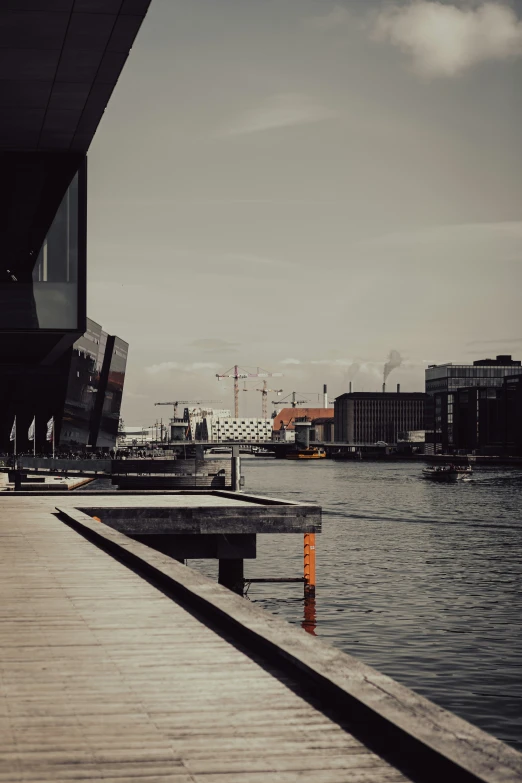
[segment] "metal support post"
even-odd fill
[[[316,560],[315,537],[315,533],[304,533],[304,594],[305,598],[311,598],[315,597],[316,579]]]

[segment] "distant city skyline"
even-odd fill
[[[172,399],[223,398],[222,407],[232,407],[232,386],[214,377],[235,363],[284,373],[276,387],[319,394],[327,382],[331,397],[346,392],[350,378],[357,390],[379,390],[390,350],[397,350],[403,359],[387,381],[407,391],[422,391],[427,363],[467,362],[501,353],[522,356],[519,291],[522,283],[522,162],[520,153],[522,54],[522,3],[279,0],[257,3],[240,0],[154,0],[89,152],[89,315],[130,343],[123,416],[127,424],[150,425],[160,410],[153,402]],[[261,394],[240,394],[243,415],[260,415]]]

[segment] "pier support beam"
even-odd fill
[[[244,589],[244,563],[243,559],[219,559],[219,571],[218,580],[219,584],[242,596]]]

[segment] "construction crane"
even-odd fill
[[[282,373],[271,373],[261,368],[257,367],[257,372],[253,373],[247,369],[241,368],[236,365],[222,374],[216,374],[217,379],[220,380],[227,378],[233,378],[234,382],[234,417],[239,419],[239,380],[245,380],[259,378],[277,377],[282,376]]]
[[[177,410],[178,405],[182,404],[187,405],[199,405],[213,403],[221,403],[223,400],[198,400],[194,401],[180,400],[175,401],[161,402],[156,402],[154,406],[163,405],[173,405],[173,418],[176,418]]]
[[[296,399],[296,395],[300,393],[295,391],[290,394],[292,398],[290,402],[289,400],[290,407],[295,408],[302,404],[309,402],[307,399],[299,400]],[[285,401],[289,395],[282,400],[272,401],[272,404],[278,405]]]
[[[282,394],[283,389],[268,389],[267,386],[268,383],[265,379],[263,382],[263,388],[251,389],[244,388],[243,391],[254,391],[261,392],[262,396],[262,418],[268,419],[268,392],[276,393],[278,395]]]

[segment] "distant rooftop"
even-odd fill
[[[522,362],[519,360],[513,360],[511,355],[497,355],[495,359],[487,358],[479,360],[474,360],[473,365],[467,364],[457,364],[455,365],[451,362],[443,363],[438,365],[436,364],[432,364],[428,365],[428,369],[453,366],[458,367],[485,366],[500,366],[504,367],[509,366],[522,366]]]
[[[488,358],[481,360],[477,360],[473,362],[474,366],[521,366],[522,362],[518,360],[513,360],[511,355],[497,355],[496,359],[492,359]]]
[[[282,425],[287,429],[294,430],[294,423],[296,419],[307,420],[311,421],[320,418],[330,418],[334,413],[333,408],[303,408],[305,407],[291,408],[284,408],[278,412],[277,416],[273,420],[273,429],[279,431]]]

